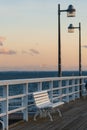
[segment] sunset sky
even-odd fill
[[[0,71],[17,70],[32,70],[36,71],[41,70],[57,70],[58,62],[58,5],[60,2],[60,7],[63,11],[69,7],[67,6],[71,4],[75,7],[76,11],[76,17],[72,18],[67,18],[67,16],[66,12],[62,13],[61,14],[61,36],[62,56],[62,70],[78,70],[78,64],[79,64],[78,60],[79,51],[78,53],[79,47],[78,36],[78,29],[72,34],[68,32],[67,28],[71,22],[75,27],[79,27],[79,22],[81,22],[82,44],[82,68],[83,70],[87,70],[87,0],[0,0]]]

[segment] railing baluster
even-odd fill
[[[77,87],[77,91],[79,91],[77,95],[78,98],[80,98],[80,89],[79,82],[79,78],[77,81],[78,86]]]
[[[66,96],[66,102],[69,102],[69,95],[68,95],[69,94],[69,80],[66,81],[66,86],[67,88],[66,88],[66,94],[67,94],[67,96]],[[68,87],[67,86],[68,86]]]
[[[23,119],[27,121],[28,121],[28,83],[26,83],[23,87],[23,94],[25,94],[25,96],[23,98],[23,107],[26,107],[24,111],[23,109]]]
[[[62,95],[61,97],[62,93],[62,80],[60,80],[58,81],[59,85],[59,89],[60,87],[59,92],[59,96],[61,96],[59,100],[62,101]]]
[[[53,81],[50,81],[49,84],[49,89],[51,90],[50,93],[50,99],[52,103],[53,101]]]
[[[73,94],[72,99],[75,100],[75,85],[74,87],[75,83],[75,79],[72,80],[72,86],[73,84],[72,90]]]
[[[42,82],[38,82],[38,91],[42,91]]]
[[[8,101],[8,92],[9,94],[8,90],[9,91],[8,87],[9,89],[8,85],[4,86],[3,87],[3,97],[7,99],[3,102],[3,112],[7,114],[3,117],[4,126],[6,130],[8,130],[8,104],[9,106]]]

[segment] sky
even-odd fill
[[[78,70],[79,60],[79,40],[78,42],[79,36],[79,31],[78,29],[74,30],[74,33],[68,33],[68,29],[67,28],[71,22],[75,27],[79,27],[79,22],[81,22],[81,44],[82,66],[82,70],[87,70],[87,35],[86,37],[87,31],[87,14],[86,16],[87,8],[87,0],[34,0],[0,0],[0,71],[19,70],[36,71],[41,70],[57,70],[58,68],[58,4],[60,4],[60,9],[65,11],[68,7],[68,5],[72,4],[76,10],[76,17],[72,18],[68,18],[66,12],[62,12],[61,15],[61,46],[62,70]]]

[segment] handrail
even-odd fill
[[[34,83],[38,82],[51,81],[62,80],[66,80],[70,79],[68,80],[73,79],[82,79],[87,78],[87,76],[70,76],[68,77],[56,77],[44,78],[40,78],[26,79],[22,79],[8,80],[4,80],[0,81],[0,85],[10,85],[15,84],[13,85],[18,84],[22,84],[25,83],[23,84],[28,83]]]

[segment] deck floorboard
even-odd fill
[[[78,100],[65,104],[64,105],[64,106],[60,108],[62,112],[63,116],[61,119],[57,113],[53,114],[53,122],[50,121],[49,118],[40,118],[38,117],[37,121],[33,121],[33,118],[31,117],[29,117],[29,121],[27,122],[23,122],[13,127],[10,127],[10,130],[87,130],[87,98]]]

